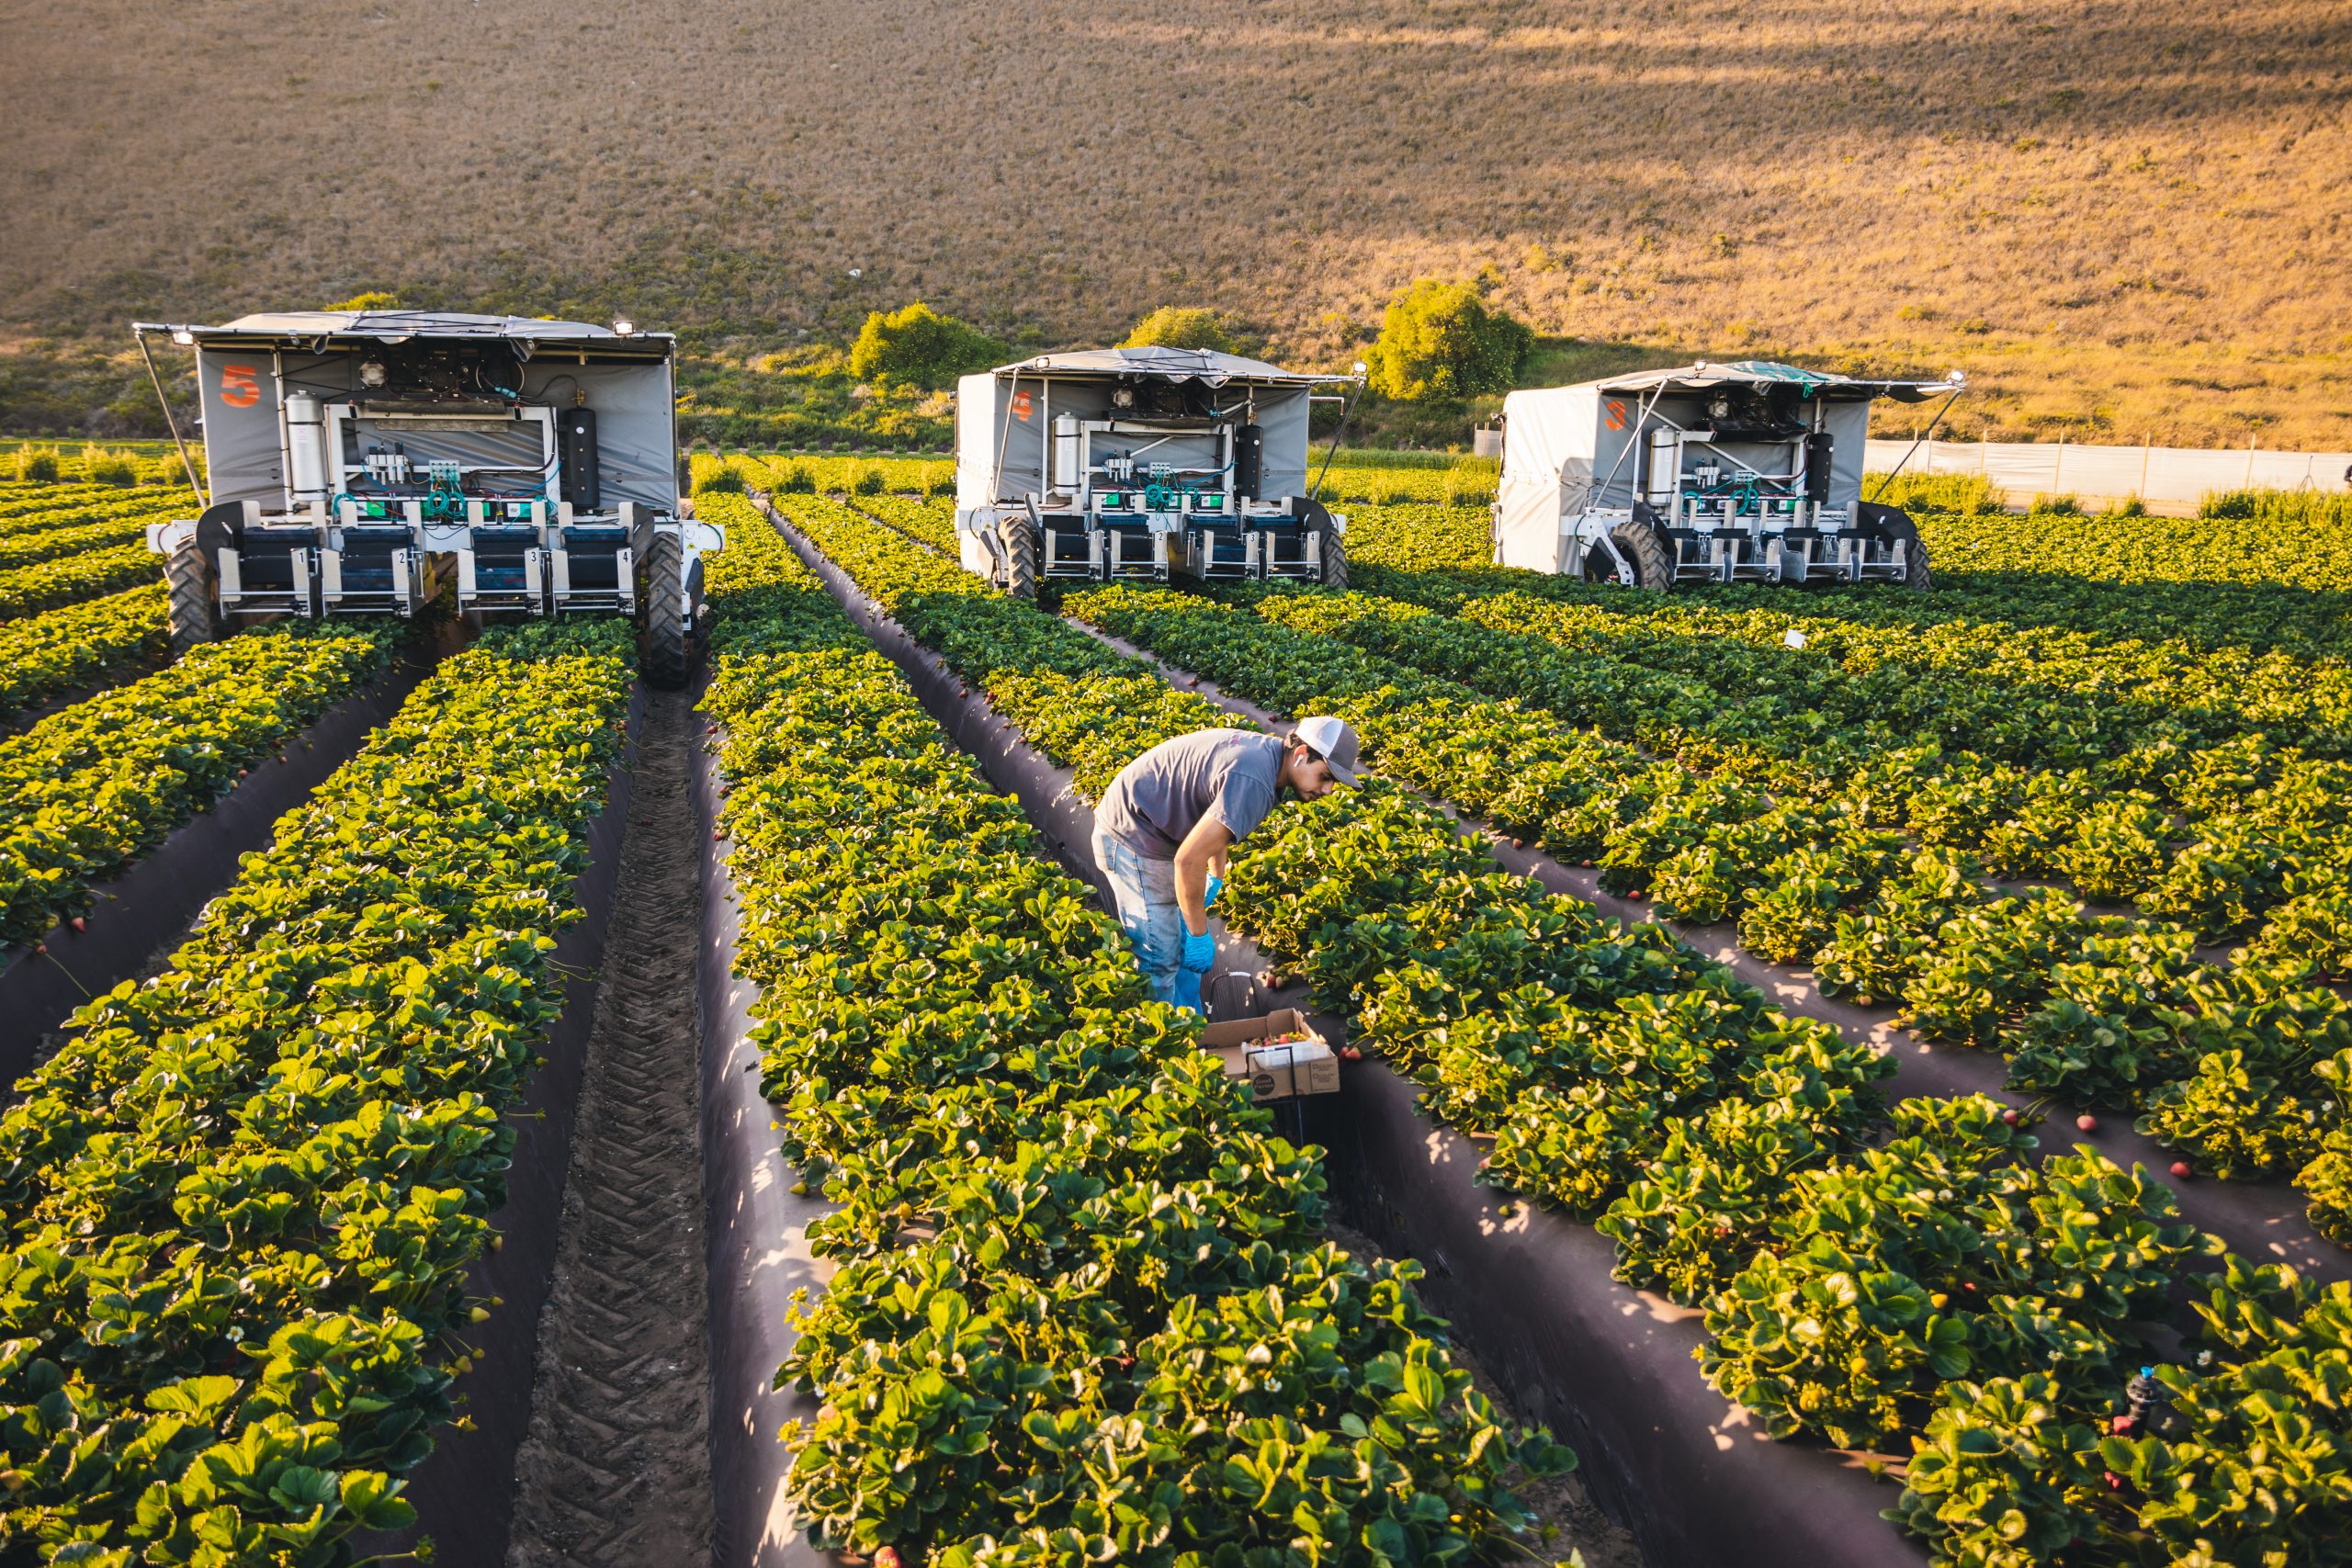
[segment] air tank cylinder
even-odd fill
[[[1670,503],[1675,496],[1679,478],[1680,450],[1676,430],[1667,428],[1650,431],[1645,499],[1653,506],[1662,507]]]
[[[297,390],[286,395],[283,412],[287,424],[289,472],[289,498],[298,510],[314,507],[324,509],[330,495],[325,428],[321,402],[313,393]]]
[[[1080,421],[1074,413],[1056,415],[1053,421],[1053,469],[1048,488],[1057,493],[1075,494],[1081,484]]]

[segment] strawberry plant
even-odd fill
[[[426,680],[398,714],[246,863],[159,976],[99,997],[74,1017],[72,1039],[27,1079],[0,1122],[0,1417],[12,1469],[0,1539],[41,1560],[340,1564],[354,1531],[401,1529],[414,1520],[397,1479],[429,1450],[475,1313],[462,1282],[500,1203],[514,1136],[500,1117],[521,1100],[561,987],[547,962],[584,859],[580,829],[602,807],[631,675],[628,628],[611,621],[495,628]],[[252,634],[214,648],[281,642],[280,658],[338,650],[334,639]]]
[[[400,631],[387,623],[339,623],[256,631],[197,649],[175,667],[55,713],[22,734],[0,739],[0,939],[28,940],[89,907],[91,885],[115,874],[232,788],[243,770],[283,748],[311,720],[383,667]]]
[[[2110,1507],[2076,1519],[2066,1467],[2100,1455],[2131,1368],[2165,1345],[2171,1285],[2219,1245],[2178,1223],[2170,1193],[2087,1151],[2034,1165],[2018,1158],[2020,1139],[1994,1101],[1910,1101],[1882,1113],[1869,1089],[1884,1070],[1869,1054],[1802,1020],[1784,1020],[1676,943],[1647,947],[1523,880],[1481,872],[1482,859],[1441,811],[1379,786],[1343,800],[1283,809],[1238,852],[1221,907],[1326,1004],[1356,1013],[1355,1038],[1380,1048],[1429,1086],[1430,1109],[1488,1142],[1485,1179],[1598,1214],[1619,1248],[1620,1271],[1706,1304],[1706,1372],[1781,1430],[1876,1446],[1908,1431],[1969,1462],[1991,1450],[1951,1425],[1980,1400],[1985,1422],[2026,1427],[2007,1438],[2007,1471],[1963,1483],[1968,1497],[1999,1501],[2006,1489],[2037,1511],[2002,1517],[2025,1538],[2121,1551],[2156,1525]],[[1664,855],[1627,841],[1628,872],[1670,864],[1696,849],[1736,865],[1747,844],[1771,847],[1774,832],[1826,831],[1847,859],[1787,860],[1747,850],[1778,886],[1829,883],[1836,895],[1759,919],[1825,919],[1833,936],[1875,923],[1906,953],[1882,961],[1891,987],[1936,953],[1936,931],[1984,908],[1975,966],[1938,972],[1921,999],[1965,1032],[2014,1039],[2039,1016],[2052,1050],[2067,1024],[2060,999],[2086,1016],[2127,1021],[2201,996],[2196,1033],[2151,1043],[2186,1062],[2248,1032],[2286,1043],[2326,1029],[2327,1004],[2278,1008],[2267,1033],[2255,1027],[2259,1010],[2295,989],[2293,974],[2247,976],[2199,964],[2180,931],[2124,919],[2086,917],[2069,898],[1993,900],[1949,849],[1910,850],[1884,837],[1886,795],[1847,803],[1764,802],[1756,815],[1679,828]],[[1523,712],[1392,665],[1334,655],[1261,616],[1125,588],[1075,596],[1074,611],[1268,704],[1346,712],[1382,765],[1498,812],[1502,800],[1543,820],[1544,806],[1602,834],[1656,811],[1644,782],[1658,764],[1529,722]],[[2256,1495],[2273,1477],[2290,1511],[2331,1506],[2325,1463],[2272,1466],[2263,1438],[2240,1427],[2199,1461],[2224,1497]],[[1101,712],[1061,716],[1032,736],[1102,735],[1112,712],[1135,710],[1114,682],[1072,680],[1056,693],[1066,706],[1102,697]],[[1903,1517],[1967,1557],[1971,1504],[1906,1495]],[[1494,756],[1526,757],[1528,779],[1504,780]],[[2214,1349],[2199,1367],[2229,1367],[2242,1353]]]
[[[165,593],[159,581],[73,606],[0,624],[0,714],[42,703],[90,685],[107,676],[161,660],[165,649]]]
[[[0,622],[120,592],[157,577],[157,558],[140,541],[72,555],[0,570]]]
[[[795,1349],[779,1374],[820,1394],[820,1414],[797,1431],[789,1488],[817,1542],[865,1551],[909,1546],[959,1562],[1065,1543],[1095,1554],[1187,1546],[1251,1551],[1307,1541],[1381,1540],[1408,1557],[1491,1556],[1529,1523],[1500,1483],[1569,1461],[1541,1436],[1506,1432],[1444,1354],[1441,1326],[1412,1301],[1410,1267],[1368,1269],[1318,1241],[1320,1158],[1277,1137],[1179,1013],[1148,1005],[1123,937],[1081,886],[1052,867],[1017,809],[950,750],[896,675],[837,619],[835,646],[772,653],[728,604],[730,639],[705,705],[726,724],[727,819],[745,917],[741,972],[758,982],[763,1087],[783,1111],[786,1151],[840,1207],[810,1230],[811,1247],[842,1263],[827,1293],[802,1311]],[[1139,724],[1153,718],[1129,664],[1067,673],[1024,662],[1057,639],[1017,626],[999,645],[1043,704],[1080,689]],[[835,513],[816,524],[883,591],[922,580],[880,528]],[[978,659],[984,618],[966,612],[933,620]],[[1082,753],[1118,728],[1101,721],[1061,737]],[[893,604],[902,615],[928,610],[906,586]]]

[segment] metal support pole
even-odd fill
[[[1924,435],[1916,438],[1903,458],[1887,474],[1870,499],[1874,502],[1896,476],[1900,473],[1922,443],[1931,441],[1935,430],[1958,396],[1960,390],[1956,388],[1931,419]],[[1980,442],[1980,473],[1982,470],[1982,442]],[[1932,472],[1932,455],[1929,472]]]
[[[139,344],[153,388],[182,461],[185,473],[200,508],[209,504],[209,498],[197,478],[191,459],[160,382],[160,377],[149,349],[143,330],[134,329],[134,336]]]
[[[1309,489],[1307,500],[1319,502],[1319,492],[1329,467],[1351,418],[1353,410],[1360,400],[1365,383],[1360,379],[1346,406],[1322,465]]]

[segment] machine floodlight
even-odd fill
[[[193,346],[195,340],[192,331],[186,327],[173,328],[170,333],[171,340],[175,344],[182,346]]]
[[[616,318],[611,325],[616,335],[625,337],[632,336],[636,331],[636,325],[633,319],[624,315]]]

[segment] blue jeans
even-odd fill
[[[1186,931],[1175,895],[1173,862],[1150,859],[1097,828],[1092,841],[1097,863],[1112,886],[1119,919],[1155,1000],[1179,1005],[1179,973]],[[1197,984],[1189,1001],[1197,1010]]]

